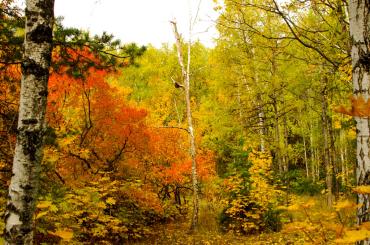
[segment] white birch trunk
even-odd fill
[[[196,161],[196,151],[194,130],[193,126],[192,117],[191,105],[190,92],[190,70],[191,46],[191,42],[189,39],[188,48],[187,67],[185,68],[183,56],[181,46],[181,41],[180,36],[178,32],[176,22],[171,22],[173,26],[173,30],[176,40],[177,51],[178,55],[178,59],[182,72],[183,79],[185,92],[186,108],[188,124],[188,129],[190,141],[190,153],[192,161],[192,176],[193,198],[193,213],[191,225],[190,230],[196,230],[198,226],[199,201],[198,190],[197,164]]]
[[[260,150],[261,152],[265,152],[265,133],[264,128],[265,130],[265,125],[264,120],[265,116],[263,108],[262,104],[261,106],[262,97],[259,90],[257,96],[258,117],[258,121],[260,140]],[[252,56],[251,56],[253,71],[254,69],[253,76],[254,82],[257,87],[260,86],[259,81],[260,83],[257,68],[255,57],[255,50],[252,46],[251,51]],[[243,72],[243,76],[245,77],[244,70]]]
[[[24,49],[24,55],[22,65],[22,78],[17,139],[13,164],[13,173],[9,189],[9,197],[6,209],[5,218],[5,226],[4,237],[7,244],[33,244],[33,217],[37,191],[39,167],[42,159],[43,131],[48,89],[47,85],[49,74],[49,68],[51,60],[52,42],[52,33],[54,14],[54,0],[26,0],[26,19]]]
[[[351,53],[352,59],[352,72],[353,76],[354,96],[357,97],[362,96],[365,100],[369,99],[370,89],[369,91],[370,80],[369,76],[370,64],[370,0],[349,0],[349,10],[350,30],[352,49]],[[356,169],[356,175],[357,185],[370,185],[370,159],[369,154],[370,140],[369,136],[370,132],[370,122],[369,118],[355,117],[357,124],[357,147],[356,158],[357,162]],[[358,223],[360,224],[370,220],[369,207],[369,195],[358,194],[357,197],[359,206],[357,213]],[[370,241],[363,241],[363,244],[370,244]]]

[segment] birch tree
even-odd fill
[[[49,69],[51,61],[52,43],[52,35],[54,16],[54,0],[27,0],[25,13],[26,17],[25,31],[24,50],[22,65],[21,93],[17,133],[17,140],[13,165],[12,176],[9,188],[9,197],[6,209],[5,218],[5,238],[6,244],[33,244],[33,217],[37,190],[39,169],[42,158],[42,153],[43,137],[45,125],[44,120],[45,116],[48,88]]]
[[[366,100],[369,100],[370,86],[370,31],[370,0],[349,0],[349,10],[350,30],[352,50],[351,52],[352,62],[353,93],[356,99],[362,97]],[[356,169],[356,177],[357,185],[369,185],[370,183],[370,129],[370,121],[369,117],[365,117],[355,116],[357,132],[357,145],[356,158],[357,162]],[[359,193],[357,197],[358,204],[362,205],[358,209],[357,216],[359,224],[370,220],[369,205],[370,207],[369,194],[361,194]],[[370,242],[366,242],[366,244],[370,244]]]
[[[181,68],[183,81],[183,86],[185,91],[186,111],[188,123],[188,131],[190,139],[190,153],[192,161],[192,177],[193,199],[193,214],[192,219],[191,226],[190,230],[196,230],[198,225],[199,202],[198,191],[198,183],[197,170],[196,155],[195,138],[193,124],[192,113],[191,109],[190,88],[190,70],[191,58],[191,39],[188,44],[187,63],[185,68],[183,55],[181,47],[181,39],[177,29],[177,25],[175,21],[171,21],[171,22],[176,40],[176,44],[178,55],[178,61]],[[191,26],[189,30],[191,35]],[[189,37],[190,40],[190,34]]]

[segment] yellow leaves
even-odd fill
[[[340,211],[346,209],[351,209],[357,207],[357,204],[348,200],[343,200],[345,201],[341,201],[337,203],[332,207],[334,207],[336,211]]]
[[[55,213],[56,212],[59,210],[57,206],[52,203],[51,201],[45,200],[40,202],[36,205],[37,209],[43,210],[40,212],[36,212],[36,219],[39,219],[47,215],[51,212]]]
[[[25,30],[22,28],[17,28],[14,34],[15,37],[23,37],[25,34]]]
[[[348,135],[347,133],[349,139],[356,139],[356,129],[357,128],[353,127],[348,131]]]
[[[301,209],[300,205],[296,204],[292,204],[294,205],[291,205],[285,208],[286,210],[291,211],[297,211]]]
[[[370,185],[365,185],[361,186],[358,186],[354,188],[353,189],[354,192],[360,194],[370,194]]]
[[[224,181],[224,188],[232,197],[227,200],[228,208],[224,211],[226,215],[234,220],[228,227],[228,228],[237,232],[253,233],[265,228],[266,224],[263,217],[270,209],[274,210],[279,198],[281,192],[277,190],[270,184],[272,159],[269,155],[258,152],[253,152],[248,155],[248,160],[252,163],[248,171],[250,175],[247,181],[244,175],[238,172]]]
[[[112,78],[108,80],[110,86],[115,89],[115,94],[121,97],[121,98],[125,98],[132,94],[133,90],[134,91],[131,87],[127,86],[123,86],[117,79]]]
[[[48,211],[43,211],[45,212],[41,212],[37,213],[35,219],[38,219],[48,214],[50,212]]]
[[[116,204],[116,200],[114,198],[110,197],[108,198],[107,198],[106,202],[107,204],[112,205]]]
[[[307,229],[312,230],[313,228],[312,224],[308,223],[304,221],[295,221],[297,222],[292,222],[285,225],[284,227],[284,231],[287,232],[293,232],[299,230],[305,230]]]
[[[365,229],[370,231],[370,222],[365,222],[361,224],[360,227],[361,229]]]
[[[51,232],[49,231],[48,233],[59,237],[63,239],[63,241],[67,241],[67,242],[71,240],[73,237],[73,231],[72,231],[68,229],[60,229],[62,230],[58,230],[55,232]]]
[[[271,176],[271,172],[272,158],[268,154],[259,152],[253,152],[249,154],[248,159],[252,162],[252,166],[250,167],[249,171],[251,175],[252,187],[253,187],[250,194],[255,200],[259,205],[266,207],[270,204],[275,202],[275,201],[279,195],[279,191],[276,190],[273,186],[269,184],[269,180]]]
[[[81,158],[88,159],[90,155],[90,151],[87,149],[80,149],[79,151],[79,155]]]
[[[223,9],[222,5],[219,0],[213,0],[213,2],[215,6],[213,8],[214,11],[221,11]]]
[[[100,208],[105,209],[106,208],[106,204],[103,202],[98,202],[97,207]]]
[[[357,230],[352,230],[346,231],[344,236],[343,237],[343,238],[336,239],[335,242],[339,244],[348,244],[348,243],[352,244],[358,241],[361,241],[366,239],[370,237],[370,231],[361,229]]]
[[[62,148],[68,147],[69,145],[73,144],[73,142],[77,139],[78,135],[74,136],[64,137],[58,141],[58,145]]]
[[[336,129],[340,129],[341,128],[341,124],[340,121],[336,121],[338,120],[334,121],[334,128]]]
[[[312,199],[307,200],[309,201],[295,201],[295,203],[286,207],[284,206],[280,206],[277,208],[281,210],[292,211],[300,211],[300,210],[312,208],[317,203]]]
[[[352,80],[352,67],[350,62],[343,62],[341,66],[340,66],[338,70],[340,71],[340,79],[345,82],[348,82]]]
[[[240,175],[234,175],[236,176],[231,176],[228,178],[224,180],[224,189],[228,192],[233,192],[238,193],[242,188],[242,184],[243,180]]]
[[[306,208],[306,209],[309,208],[313,207],[316,203],[315,202],[313,199],[310,199],[306,202],[301,204],[301,207]]]
[[[49,208],[52,204],[52,202],[50,201],[42,201],[37,204],[37,208],[42,209]]]

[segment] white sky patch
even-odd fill
[[[146,45],[150,43],[156,47],[160,47],[164,43],[174,43],[174,38],[169,21],[176,19],[179,31],[187,41],[189,25],[189,5],[190,7],[190,13],[195,16],[198,8],[199,0],[55,0],[55,15],[64,17],[63,24],[67,27],[75,27],[81,29],[87,30],[92,34],[100,34],[104,31],[113,35],[124,43],[136,42],[140,45]],[[213,40],[218,36],[215,26],[215,22],[219,14],[213,10],[214,4],[212,0],[202,0],[199,10],[198,22],[194,26],[192,40],[199,40],[208,47],[212,47],[214,44]]]

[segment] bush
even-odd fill
[[[227,206],[222,212],[219,217],[221,229],[225,231],[230,230],[243,234],[248,234],[257,233],[268,230],[271,231],[277,231],[281,229],[280,212],[276,210],[280,197],[281,191],[277,190],[271,183],[271,157],[263,153],[251,152],[245,161],[248,162],[248,175],[243,171],[234,171],[224,182],[224,189],[228,195],[224,202]]]
[[[69,189],[62,192],[66,195],[57,197],[53,196],[46,196],[38,203],[36,211],[36,226],[35,243],[39,244],[52,241],[56,244],[62,242],[97,244],[123,244],[130,240],[137,240],[154,234],[154,225],[165,222],[177,214],[170,210],[171,206],[163,205],[155,193],[153,192],[139,180],[113,180],[105,176],[103,176],[96,181],[91,181],[82,185],[77,189]]]

